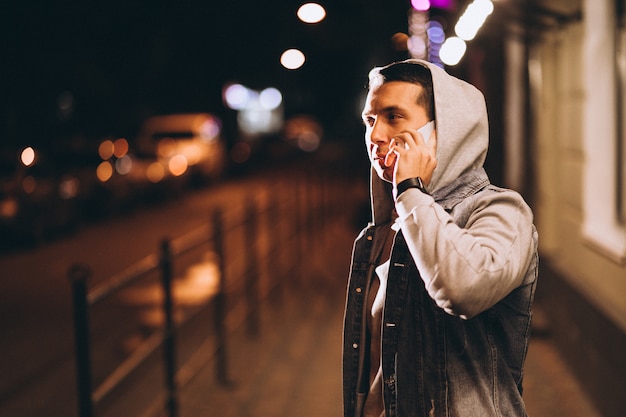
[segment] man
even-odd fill
[[[355,240],[345,314],[343,366],[345,417],[470,416],[527,416],[521,396],[523,367],[528,345],[532,304],[537,277],[537,238],[530,209],[518,193],[491,185],[483,168],[488,146],[488,122],[484,98],[476,88],[448,74],[440,68],[424,61],[408,60],[373,69],[370,75],[369,91],[363,111],[366,142],[372,166],[371,192],[373,220]],[[417,130],[434,119],[437,128],[425,137]]]

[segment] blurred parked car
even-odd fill
[[[154,116],[147,119],[141,127],[136,143],[138,156],[144,158],[153,158],[160,162],[169,175],[179,176],[188,170],[192,181],[202,183],[213,181],[221,177],[227,166],[227,156],[225,144],[221,136],[221,121],[216,117],[207,113],[192,113],[188,114],[175,114]]]
[[[16,245],[37,243],[56,235],[74,230],[78,224],[79,218],[77,199],[79,184],[78,178],[61,171],[44,155],[31,148],[26,148],[22,153],[13,151],[5,152],[1,155],[0,170],[0,248],[10,248]]]

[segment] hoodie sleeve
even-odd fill
[[[401,229],[409,246],[410,251],[430,296],[436,304],[450,314],[470,318],[490,308],[521,284],[533,255],[533,231],[531,210],[518,193],[508,190],[491,193],[479,199],[468,219],[465,229],[456,225],[452,217],[428,195],[416,189],[409,189],[400,195],[396,204]]]

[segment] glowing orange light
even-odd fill
[[[98,149],[99,156],[104,160],[107,160],[113,156],[114,152],[114,145],[112,141],[110,140],[106,140],[102,142],[101,142]]]
[[[127,154],[129,149],[128,141],[124,138],[119,138],[113,143],[114,154],[117,158],[121,158]]]
[[[70,199],[75,197],[78,195],[80,187],[80,183],[78,179],[74,177],[68,176],[64,176],[59,186],[59,194],[62,199]]]
[[[22,182],[22,186],[24,190],[27,194],[30,194],[34,192],[36,188],[36,179],[32,176],[28,176],[24,178]]]
[[[175,176],[179,176],[185,173],[188,167],[188,163],[187,158],[183,155],[178,154],[172,157],[169,162],[168,166],[171,173]]]
[[[408,48],[408,44],[409,38],[407,34],[398,32],[400,33],[398,33],[394,34],[391,39],[394,49],[400,51],[406,51]]]
[[[113,173],[113,167],[110,162],[106,161],[104,161],[98,165],[96,172],[97,177],[101,182],[105,182],[107,181],[112,177]]]
[[[15,198],[10,198],[0,202],[0,217],[9,218],[15,217],[19,210],[19,204]]]
[[[162,164],[158,162],[152,162],[148,167],[146,173],[147,179],[153,183],[158,183],[163,179],[165,174],[165,170]]]
[[[206,152],[204,150],[200,145],[200,144],[196,142],[192,142],[185,145],[186,146],[181,146],[181,152],[186,159],[189,166],[198,164]]]
[[[171,138],[163,138],[158,142],[157,149],[157,154],[161,157],[165,158],[171,156],[176,150],[176,142]]]

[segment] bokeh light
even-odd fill
[[[425,41],[422,37],[416,36],[411,36],[408,41],[407,45],[410,52],[413,57],[423,58],[426,54],[427,50],[427,45]]]
[[[445,34],[442,24],[434,20],[432,20],[427,23],[427,27],[426,32],[429,39],[432,42],[440,44],[444,42],[445,38]]]
[[[126,139],[124,138],[118,138],[113,144],[113,153],[117,158],[121,158],[123,157],[128,153],[129,149],[129,145]]]
[[[251,98],[251,91],[246,87],[240,84],[231,84],[225,88],[223,95],[224,100],[227,106],[232,109],[236,110],[240,110],[246,107]]]
[[[172,175],[176,176],[180,176],[184,174],[188,167],[188,161],[184,155],[179,154],[172,157],[168,163],[168,167]]]
[[[113,173],[113,167],[109,161],[102,161],[98,166],[96,170],[96,175],[98,179],[102,182],[106,182],[107,181],[112,177]]]
[[[443,63],[450,66],[456,65],[464,55],[467,47],[465,41],[457,37],[449,37],[443,44],[440,51],[440,57]]]
[[[152,162],[148,167],[146,171],[146,175],[149,181],[153,183],[158,183],[164,178],[165,174],[165,169],[160,162]]]
[[[267,110],[273,110],[277,108],[281,105],[282,101],[282,95],[278,89],[271,87],[265,89],[261,92],[259,96],[259,100],[261,107]]]
[[[318,23],[324,19],[326,15],[325,9],[320,5],[316,3],[308,3],[301,5],[297,12],[297,15],[300,20],[306,23]]]
[[[215,139],[220,135],[221,131],[221,124],[220,120],[214,117],[210,117],[201,124],[200,131],[200,136],[204,141],[209,142]]]
[[[488,16],[492,13],[494,8],[493,3],[489,0],[474,0],[467,8],[460,18],[455,26],[455,32],[458,37],[466,41],[472,40],[476,36],[477,32],[483,24]]]
[[[27,147],[21,152],[20,159],[23,165],[28,167],[29,166],[33,164],[35,160],[36,154],[33,148],[31,147]]]
[[[171,138],[163,138],[158,142],[157,147],[157,155],[162,158],[167,158],[171,156],[175,153],[177,146],[176,141]]]
[[[66,200],[74,198],[78,195],[80,188],[80,182],[77,178],[72,176],[66,175],[62,179],[59,185],[59,194],[62,199]]]
[[[124,156],[117,160],[116,160],[115,164],[115,168],[117,172],[121,175],[125,175],[129,173],[131,171],[132,167],[132,160],[130,156],[126,155],[124,155]]]
[[[408,42],[409,38],[407,34],[399,32],[393,35],[391,39],[394,49],[398,51],[407,51],[408,49]]]
[[[35,190],[37,185],[37,181],[34,177],[29,175],[24,178],[22,182],[22,188],[26,194],[32,194]]]
[[[415,10],[422,11],[426,11],[430,9],[431,5],[429,0],[411,0],[411,4]]]
[[[110,159],[114,154],[114,145],[112,140],[107,139],[100,143],[99,147],[98,148],[98,152],[101,159],[106,160]]]
[[[305,56],[300,50],[296,49],[288,49],[281,55],[280,60],[281,64],[286,68],[291,70],[300,68],[305,62]]]

